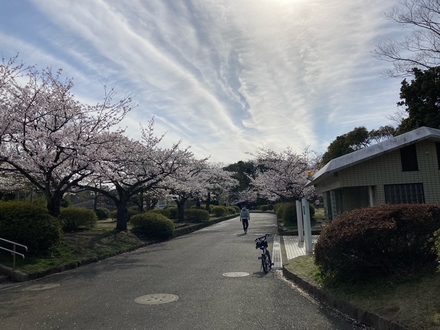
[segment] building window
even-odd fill
[[[385,194],[385,200],[387,204],[421,204],[425,203],[423,185],[423,183],[412,183],[410,184],[402,184],[386,185],[384,186]]]
[[[406,147],[401,148],[400,151],[401,161],[402,167],[402,171],[418,171],[418,164],[417,157],[416,146],[417,145],[413,144]]]

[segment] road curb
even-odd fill
[[[302,289],[311,295],[316,299],[333,309],[334,309],[360,323],[378,330],[410,330],[397,322],[388,320],[376,314],[357,307],[341,299],[337,299],[327,292],[309,283],[287,269],[283,265],[283,275]]]

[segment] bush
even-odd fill
[[[160,239],[168,239],[173,237],[175,228],[173,221],[158,212],[148,211],[148,212],[136,215],[131,218],[132,225],[135,232],[139,233],[151,238]]]
[[[264,211],[268,211],[273,209],[273,205],[269,204],[265,205],[261,205],[259,206],[259,210]]]
[[[110,212],[110,217],[113,219],[117,219],[117,210],[114,210]]]
[[[166,208],[162,209],[154,209],[147,212],[154,212],[162,215],[168,218],[170,218],[170,215],[171,213],[169,209],[165,209]]]
[[[228,206],[227,209],[227,213],[231,215],[238,213],[236,210],[236,208],[231,206]]]
[[[98,220],[104,220],[111,217],[110,212],[107,208],[97,208],[95,211],[96,214],[98,218]]]
[[[200,204],[200,207],[197,207],[197,204],[193,204],[195,205],[191,205],[190,208],[195,209],[193,208],[198,209],[202,209],[206,210],[206,204]]]
[[[128,220],[129,220],[135,215],[140,214],[139,208],[136,206],[132,206],[127,209],[128,216]]]
[[[172,219],[178,219],[178,208],[176,207],[166,207],[165,209],[169,211],[170,215],[169,218]]]
[[[184,218],[186,221],[198,223],[199,222],[209,221],[209,212],[205,210],[197,209],[186,209],[184,212]]]
[[[230,206],[234,208],[235,212],[236,213],[240,213],[240,208],[237,206]]]
[[[222,206],[213,206],[211,209],[211,213],[216,217],[222,217],[227,215],[228,213],[228,211],[226,207]]]
[[[434,246],[437,256],[438,265],[437,268],[438,272],[440,272],[440,229],[434,232],[434,234],[433,243],[434,241]]]
[[[403,205],[382,205],[344,213],[326,227],[322,232],[315,246],[315,261],[325,278],[338,281],[348,281],[357,282],[373,277],[384,277],[404,273],[411,273],[435,260],[435,254],[433,248],[433,233],[440,228],[440,207],[436,205],[411,204]]]
[[[83,207],[70,207],[61,209],[59,217],[60,222],[64,232],[75,231],[83,228],[90,229],[95,228],[98,218],[96,214],[93,210]]]
[[[291,226],[293,225],[297,225],[297,220],[296,203],[278,203],[274,208],[274,210],[276,210],[277,217],[278,219],[283,221],[285,225]],[[316,221],[314,218],[315,211],[315,207],[310,202],[309,204],[309,210],[310,216],[311,226],[315,225]]]
[[[28,246],[28,253],[34,255],[48,250],[59,241],[62,235],[61,227],[58,220],[50,215],[47,209],[27,203],[19,202],[4,202],[0,204],[0,236],[5,239]]]
[[[277,216],[278,221],[279,220],[283,220],[284,214],[284,210],[287,206],[292,203],[278,203],[274,206],[274,210]]]
[[[290,226],[294,225],[297,225],[297,219],[296,204],[291,203],[287,203],[283,206],[282,210],[283,210],[282,214],[282,218],[281,218],[285,226],[286,225]]]

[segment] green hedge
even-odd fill
[[[0,202],[0,237],[27,246],[29,251],[26,254],[34,255],[45,252],[58,242],[62,235],[61,227],[59,221],[48,213],[47,209],[27,203],[19,202]]]
[[[60,222],[64,232],[75,231],[81,229],[93,229],[96,225],[98,218],[95,212],[91,209],[83,207],[70,207],[61,209],[59,217]]]
[[[406,204],[404,205],[383,205],[351,211],[340,215],[323,230],[315,246],[315,262],[319,267],[321,272],[326,278],[338,281],[361,281],[371,277],[378,278],[403,273],[413,272],[419,268],[435,261],[434,243],[432,239],[435,231],[440,229],[440,207],[436,205],[414,204]]]
[[[169,207],[168,205],[165,209],[168,210],[168,211],[170,214],[169,218],[172,219],[178,219],[178,208],[174,206]]]
[[[212,214],[216,217],[222,217],[227,215],[228,213],[228,209],[226,207],[222,206],[213,206],[211,209],[211,214]]]
[[[154,212],[162,215],[170,219],[171,219],[171,211],[168,209],[165,208],[161,209],[154,209],[147,212]]]
[[[236,210],[236,208],[232,206],[228,206],[227,209],[227,213],[231,215],[239,213],[239,210],[237,210],[238,208]]]
[[[184,210],[184,218],[186,221],[198,223],[199,222],[209,221],[209,212],[205,210],[197,209],[188,209]]]
[[[150,211],[145,213],[144,213],[133,216],[130,221],[132,224],[135,233],[139,233],[151,238],[160,239],[168,239],[173,237],[175,228],[174,222],[163,215],[157,212]]]
[[[98,218],[98,220],[103,220],[107,219],[111,217],[110,211],[106,208],[97,208],[95,211],[96,214]]]
[[[240,208],[237,206],[230,206],[234,208],[235,212],[236,213],[240,213]]]
[[[259,206],[259,210],[264,211],[266,211],[273,210],[274,206],[271,204],[267,204],[265,205],[261,205]]]

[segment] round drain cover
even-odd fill
[[[229,273],[224,273],[223,276],[228,277],[242,277],[249,276],[249,273],[245,272],[227,272]]]
[[[39,291],[51,289],[55,288],[60,286],[60,284],[43,284],[39,285],[32,285],[21,290],[24,291]]]
[[[150,294],[148,295],[144,295],[139,297],[135,299],[135,302],[139,304],[152,305],[164,304],[173,302],[178,300],[180,298],[176,295],[170,294]]]

